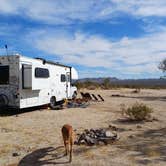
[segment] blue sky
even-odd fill
[[[18,53],[32,57],[39,57],[74,66],[78,70],[80,78],[89,77],[116,77],[124,79],[127,78],[158,78],[163,74],[157,67],[160,61],[166,57],[166,0],[86,0],[82,1],[74,0],[17,0],[0,0],[0,54],[5,54],[4,45],[7,44],[10,53]]]

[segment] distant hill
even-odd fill
[[[79,82],[83,82],[88,81],[92,82],[101,83],[107,78],[111,81],[109,82],[116,81],[120,80],[115,77],[100,77],[98,78],[85,78],[79,79]]]
[[[150,87],[154,88],[157,87],[166,88],[166,79],[162,78],[158,79],[122,79],[124,80],[120,79],[119,79],[115,77],[107,77],[110,81],[111,85],[119,86],[123,86],[128,87],[126,86],[132,87],[133,85],[133,87],[137,86],[146,87]],[[81,83],[89,81],[92,82],[101,84],[106,78],[83,78],[84,79],[79,79],[78,82],[82,82]]]

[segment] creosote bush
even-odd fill
[[[132,120],[141,121],[143,120],[147,120],[151,118],[152,108],[151,108],[146,105],[145,104],[136,102],[135,104],[130,107],[126,108],[125,108],[124,104],[121,108],[123,115]]]

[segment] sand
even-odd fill
[[[49,166],[58,164],[62,165],[72,165],[115,166],[131,166],[144,165],[157,166],[157,165],[166,166],[166,90],[156,90],[144,89],[138,94],[132,93],[133,89],[118,89],[114,90],[92,90],[88,92],[102,95],[106,101],[102,102],[90,102],[90,105],[86,108],[65,108],[61,110],[52,110],[44,108],[39,109],[35,109],[21,113],[7,115],[1,114],[0,119],[0,165],[5,166],[9,165],[14,166],[18,165],[23,166],[38,166],[49,165]],[[112,124],[118,128],[117,132],[120,138],[120,139],[112,144],[106,145],[91,146],[79,145],[74,145],[73,156],[73,161],[69,164],[67,156],[63,156],[64,150],[61,132],[61,127],[67,123],[71,124],[78,134],[85,129],[107,127]],[[121,116],[121,105],[130,106],[137,101],[146,104],[153,109],[152,115],[156,120],[145,122],[132,122],[126,121],[125,117]],[[119,94],[125,97],[112,97],[112,94]],[[82,91],[86,92],[89,90],[84,90]]]

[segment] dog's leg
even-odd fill
[[[70,144],[70,151],[69,149],[70,153],[70,157],[69,162],[73,161],[72,160],[72,155],[73,151],[72,147],[73,145],[73,141],[71,137]]]
[[[66,157],[68,153],[66,141],[64,140],[65,151],[65,155]]]

